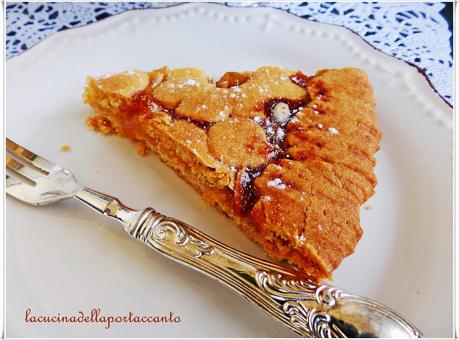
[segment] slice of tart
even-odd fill
[[[376,181],[373,171],[375,163],[374,153],[379,149],[381,134],[376,125],[375,103],[371,86],[364,72],[353,68],[321,70],[313,76],[306,76],[302,72],[276,67],[262,67],[253,72],[227,72],[217,82],[200,70],[192,68],[170,69],[164,67],[150,72],[131,71],[98,78],[89,78],[84,95],[85,102],[92,106],[96,113],[88,119],[88,124],[95,130],[105,134],[115,134],[137,141],[139,153],[144,154],[151,150],[199,192],[203,199],[233,219],[251,239],[261,245],[272,258],[288,261],[315,278],[328,278],[344,258],[353,252],[362,234],[359,218],[360,206],[373,194]]]

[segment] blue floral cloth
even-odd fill
[[[447,22],[440,13],[446,4],[440,3],[395,3],[391,2],[377,3],[362,2],[358,3],[310,2],[299,3],[275,2],[227,2],[219,4],[227,6],[250,7],[270,7],[277,8],[306,19],[346,27],[360,36],[371,45],[388,54],[417,66],[424,73],[440,96],[451,105],[453,101],[453,62],[450,43],[451,33]],[[136,9],[159,8],[175,6],[183,3],[145,2],[130,3],[117,2],[113,3],[7,3],[6,8],[6,59],[14,57],[49,36],[56,32],[88,24],[128,10]]]

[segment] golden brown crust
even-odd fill
[[[209,143],[210,152],[219,160],[226,164],[240,168],[245,167],[254,168],[266,163],[269,159],[268,154],[272,149],[267,142],[265,131],[251,119],[247,118],[230,118],[217,123],[210,127],[208,131]]]
[[[273,67],[263,67],[253,72],[228,73],[217,83],[198,69],[159,69],[147,73],[135,71],[97,79],[89,78],[84,98],[98,113],[88,120],[91,127],[105,134],[115,133],[140,142],[138,151],[144,154],[149,149],[156,153],[198,191],[206,202],[216,206],[239,224],[249,237],[261,244],[269,255],[277,259],[285,259],[317,278],[328,277],[344,258],[353,252],[362,232],[359,220],[359,207],[373,194],[376,181],[373,171],[375,163],[374,153],[378,150],[381,135],[376,125],[375,102],[372,95],[372,89],[364,72],[354,68],[322,70],[310,78],[292,70]]]

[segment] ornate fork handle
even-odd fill
[[[261,260],[233,249],[219,242],[178,220],[162,215],[151,208],[139,211],[128,208],[116,198],[80,185],[69,171],[39,156],[8,139],[6,145],[8,153],[25,162],[19,162],[8,156],[7,161],[8,170],[29,180],[28,184],[6,174],[7,194],[34,205],[48,204],[73,197],[97,211],[122,223],[129,234],[166,256],[190,266],[224,283],[299,334],[308,337],[420,337],[419,331],[390,309],[375,302],[358,296],[345,293],[331,286],[313,282],[297,271]]]
[[[359,296],[348,294],[332,286],[316,283],[300,275],[297,271],[270,263],[235,250],[215,240],[194,228],[178,220],[165,216],[148,207],[128,226],[128,232],[134,237],[154,249],[177,261],[192,267],[218,280],[231,288],[300,335],[307,337],[421,337],[420,332],[401,317],[383,305]]]

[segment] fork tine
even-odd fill
[[[7,150],[16,155],[19,159],[27,161],[31,163],[32,165],[48,174],[56,165],[50,161],[37,155],[29,150],[17,144],[10,140],[11,139],[6,138],[6,146]]]
[[[7,174],[6,175],[6,189],[8,190],[11,186],[20,184],[22,183],[13,177]]]
[[[34,195],[36,186],[32,186],[21,180],[7,174],[6,175],[6,193],[11,196],[21,201],[35,205],[39,205]]]
[[[44,177],[39,172],[22,164],[9,156],[10,155],[6,155],[5,157],[7,169],[14,173],[26,178],[28,180],[34,183],[35,183],[37,179]]]

